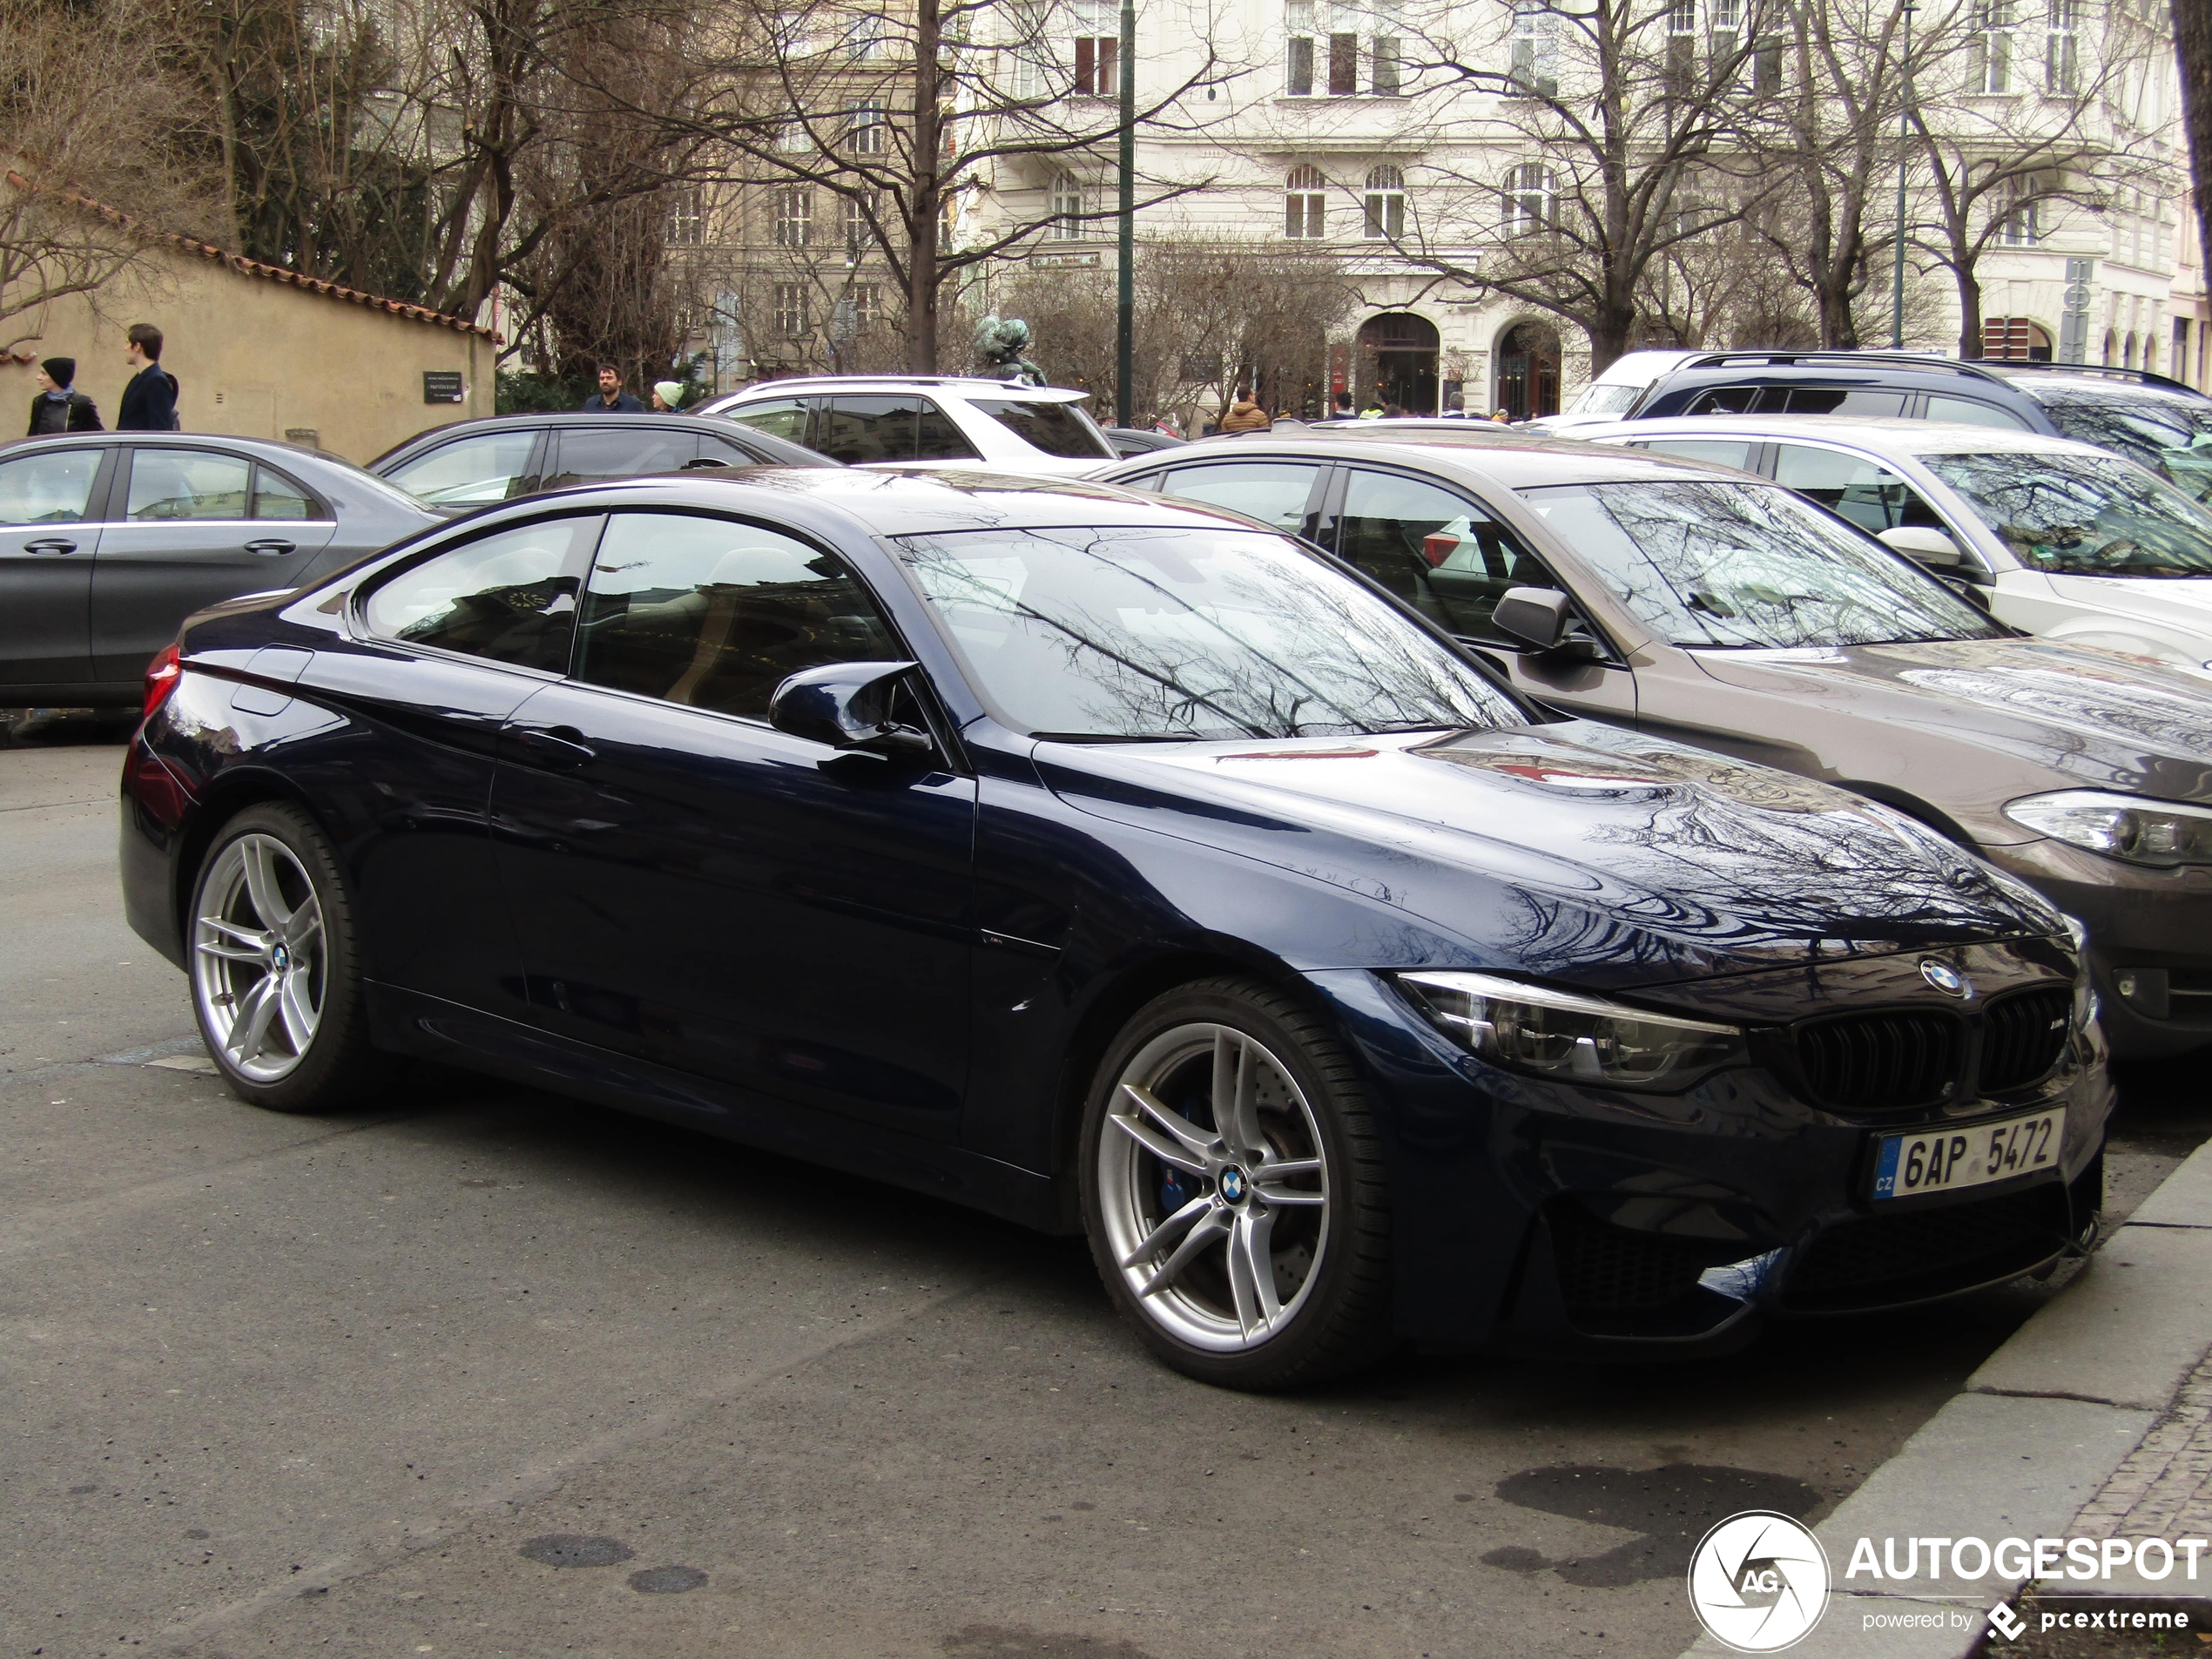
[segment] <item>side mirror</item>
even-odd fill
[[[785,679],[770,697],[768,722],[778,731],[843,751],[919,760],[934,754],[936,746],[927,733],[890,718],[892,698],[901,679],[919,666],[913,661],[863,661],[827,664],[800,671]]]
[[[1494,628],[1541,652],[1560,647],[1571,618],[1571,602],[1567,594],[1553,588],[1516,587],[1508,589],[1496,604],[1492,618]]]
[[[1878,533],[1878,539],[1892,549],[1931,569],[1955,570],[1965,561],[1959,546],[1947,532],[1929,527],[1907,526],[1893,528]]]

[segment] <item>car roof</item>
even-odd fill
[[[1008,397],[1032,401],[1073,402],[1090,398],[1092,393],[1075,388],[1040,388],[981,377],[880,375],[797,377],[758,382],[723,395],[718,401],[820,391],[901,391],[925,388],[975,396]]]
[[[1687,348],[1644,348],[1622,354],[1591,380],[1593,384],[1642,384],[1659,374],[1667,373],[1705,354],[1700,350]]]
[[[1990,371],[2033,397],[2047,390],[2123,398],[2144,397],[2202,403],[2212,401],[2212,396],[2184,384],[2155,374],[2097,366],[2068,364],[2054,365],[1993,362],[1988,365]]]
[[[469,418],[426,428],[390,447],[366,464],[372,472],[420,443],[476,431],[595,428],[637,422],[709,434],[742,444],[765,436],[721,415],[683,412],[635,412],[539,411]]]
[[[1826,415],[1710,415],[1665,417],[1577,426],[1575,433],[1589,441],[1658,436],[1750,437],[1763,442],[1783,442],[1791,438],[1818,437],[1905,455],[2005,452],[2044,453],[2050,452],[2108,453],[2080,442],[2025,430],[1973,423],[1927,421],[1900,417],[1860,417]]]
[[[1734,469],[1568,439],[1516,434],[1514,442],[1489,442],[1451,432],[1422,429],[1395,437],[1341,435],[1334,430],[1309,430],[1278,438],[1259,433],[1219,444],[1212,441],[1175,452],[1174,464],[1215,456],[1318,455],[1340,459],[1375,460],[1460,472],[1509,490],[1564,484],[1635,481],[1656,477],[1741,477]],[[1159,464],[1156,457],[1133,457],[1121,464],[1133,469]]]
[[[760,467],[653,475],[546,492],[513,503],[540,510],[590,501],[610,509],[688,507],[708,510],[742,511],[748,505],[797,504],[844,515],[862,533],[887,536],[988,530],[1104,526],[1188,526],[1195,519],[1214,519],[1222,528],[1265,533],[1264,528],[1241,516],[1193,502],[1174,502],[1113,484],[961,469],[903,471],[855,468],[806,469]]]

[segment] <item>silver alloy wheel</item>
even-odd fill
[[[295,1069],[306,1055],[320,1023],[327,981],[321,912],[309,876],[291,849],[273,836],[256,833],[242,835],[221,850],[202,885],[193,933],[193,987],[204,1030],[215,1040],[230,1068],[254,1083],[276,1083]]]
[[[1116,1081],[1096,1148],[1098,1190],[1108,1248],[1139,1309],[1184,1344],[1217,1353],[1248,1352],[1280,1332],[1298,1312],[1314,1285],[1329,1239],[1329,1173],[1316,1114],[1286,1067],[1259,1042],[1231,1026],[1192,1022],[1160,1034],[1133,1055]]]

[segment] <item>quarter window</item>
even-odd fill
[[[266,466],[256,463],[253,489],[253,516],[258,520],[273,519],[295,521],[327,519],[330,516],[300,486]]]
[[[807,442],[808,401],[801,398],[778,398],[760,401],[728,410],[726,416],[736,422],[774,436],[803,444]]]
[[[94,449],[44,453],[0,463],[0,523],[20,525],[82,521],[86,516],[91,488],[99,469],[100,454]]]
[[[133,454],[125,516],[137,523],[186,520],[245,520],[248,516],[251,464],[241,457],[190,449],[138,448]]]
[[[894,634],[872,597],[841,560],[774,530],[724,519],[664,514],[620,514],[610,524],[584,597],[576,678],[590,683],[724,713],[765,719],[771,694],[784,678],[805,669],[837,662],[892,659],[901,654]]]
[[[484,537],[411,567],[373,590],[363,609],[369,631],[387,638],[466,653],[504,664],[558,672],[566,667],[575,621],[577,577],[602,520],[596,516],[545,520]]]
[[[2016,430],[2027,429],[2026,423],[2010,413],[1979,401],[1932,395],[1928,400],[1925,419],[1933,421],[1973,424]]]

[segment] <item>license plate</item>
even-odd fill
[[[2060,1109],[2000,1121],[1883,1137],[1872,1194],[1878,1200],[1961,1190],[2058,1167],[2063,1143],[2065,1112]]]

